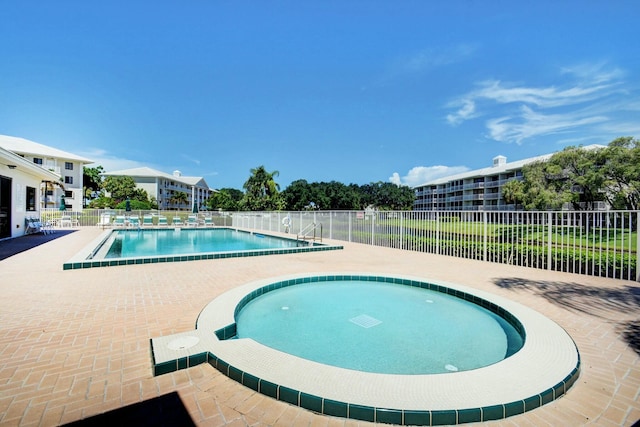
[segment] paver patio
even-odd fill
[[[404,274],[462,284],[501,295],[539,311],[565,328],[576,342],[582,358],[582,374],[572,389],[560,399],[527,413],[485,424],[505,426],[630,426],[640,419],[640,288],[637,283],[521,268],[342,242],[345,250],[296,254],[62,271],[62,265],[103,231],[98,228],[86,228],[0,261],[0,426],[59,425],[89,419],[94,423],[133,413],[151,423],[210,425],[347,426],[371,424],[324,416],[263,396],[233,381],[206,364],[156,377],[151,374],[150,338],[193,330],[199,312],[215,297],[232,288],[254,280],[290,274],[335,271],[358,271],[382,274]],[[153,416],[157,409],[165,414]],[[104,418],[90,418],[102,414]]]

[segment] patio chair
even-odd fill
[[[63,215],[60,219],[59,223],[60,227],[72,227],[73,223],[72,219],[70,215]]]
[[[25,234],[33,234],[40,233],[47,234],[47,233],[39,219],[31,217],[27,217],[26,219],[25,217]]]
[[[187,224],[188,226],[197,227],[198,225],[198,216],[194,214],[190,215],[189,215],[187,219]]]
[[[124,215],[116,215],[113,224],[116,227],[125,227],[126,224],[125,217]]]
[[[131,216],[128,218],[128,222],[131,227],[140,227],[140,218],[137,216]]]
[[[102,213],[100,216],[100,221],[95,225],[104,229],[104,228],[113,225],[111,224],[112,220],[111,215],[110,213]]]
[[[172,220],[172,225],[177,226],[183,226],[184,224],[180,216],[174,216]]]
[[[215,225],[211,216],[205,216],[204,219],[204,226],[209,227],[211,227]]]
[[[145,227],[151,227],[154,225],[153,222],[153,217],[154,216],[145,214],[143,217],[143,220],[142,225]]]
[[[168,222],[166,217],[161,215],[158,218],[158,226],[163,227],[164,227],[168,226]]]

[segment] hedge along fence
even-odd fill
[[[640,273],[637,268],[637,251],[640,245],[637,227],[640,217],[640,211],[521,212],[511,211],[367,211],[239,212],[207,212],[199,215],[211,215],[216,226],[231,226],[271,232],[285,232],[283,218],[288,217],[290,226],[286,231],[294,235],[314,223],[322,225],[323,238],[493,262],[566,272],[638,281]],[[81,226],[96,226],[103,210],[86,210],[75,214]],[[113,213],[137,215],[141,217],[146,213],[171,217],[176,213],[185,217],[191,212],[162,211],[135,211],[131,213],[109,210]],[[63,213],[54,209],[41,211],[42,216],[57,218]]]
[[[440,216],[434,212],[383,212],[373,215],[355,217],[353,213],[315,214],[315,220],[321,221],[331,217],[330,238],[380,246],[543,269],[629,280],[638,280],[637,257],[638,239],[637,226],[639,213],[635,211],[608,212],[445,212]]]
[[[424,252],[425,247],[440,248],[437,252],[446,255],[498,263],[588,275],[617,278],[628,280],[635,280],[637,273],[636,257],[623,252],[582,250],[555,246],[551,248],[551,258],[548,257],[547,247],[534,244],[491,243],[486,246],[473,242],[461,242],[457,240],[437,240],[426,238],[412,238],[406,235],[405,246],[407,250],[416,250]]]

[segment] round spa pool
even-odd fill
[[[534,310],[503,297],[461,285],[432,281],[410,276],[383,276],[345,272],[316,275],[295,275],[259,280],[227,291],[208,304],[199,315],[195,330],[152,340],[154,373],[161,374],[207,362],[238,383],[267,396],[325,415],[375,422],[406,425],[448,425],[501,419],[535,409],[564,395],[577,380],[580,370],[580,357],[572,338],[554,322]],[[364,367],[366,359],[373,359],[373,365]]]
[[[463,298],[418,286],[406,286],[400,283],[371,280],[323,280],[299,286],[289,286],[272,291],[250,301],[236,315],[237,338],[250,338],[266,346],[320,363],[362,371],[389,374],[432,374],[470,370],[490,365],[509,357],[523,346],[520,322],[513,325],[504,316]]]

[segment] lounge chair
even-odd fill
[[[204,219],[204,226],[209,227],[211,227],[215,225],[211,216],[205,216]]]
[[[163,227],[164,227],[168,226],[168,222],[166,217],[161,215],[161,216],[158,217],[158,226]]]
[[[183,226],[184,224],[182,221],[181,217],[177,216],[174,216],[172,220],[172,225],[177,226]]]
[[[116,227],[125,227],[126,224],[124,215],[116,215],[113,224]]]
[[[47,233],[39,219],[30,217],[26,217],[28,218],[25,218],[25,234],[33,234],[40,233],[47,234]]]
[[[59,225],[60,223],[60,227],[72,227],[73,225],[73,221],[70,215],[64,215],[60,218]]]
[[[104,229],[106,227],[111,226],[112,221],[111,214],[107,213],[102,213],[100,216],[100,221],[95,225]]]
[[[133,227],[139,227],[140,225],[140,218],[136,216],[132,216],[128,218],[129,225]]]
[[[188,226],[197,227],[198,225],[198,216],[194,214],[188,216],[187,223]]]
[[[154,225],[153,222],[153,216],[151,215],[144,215],[142,225],[145,227],[151,227]]]

